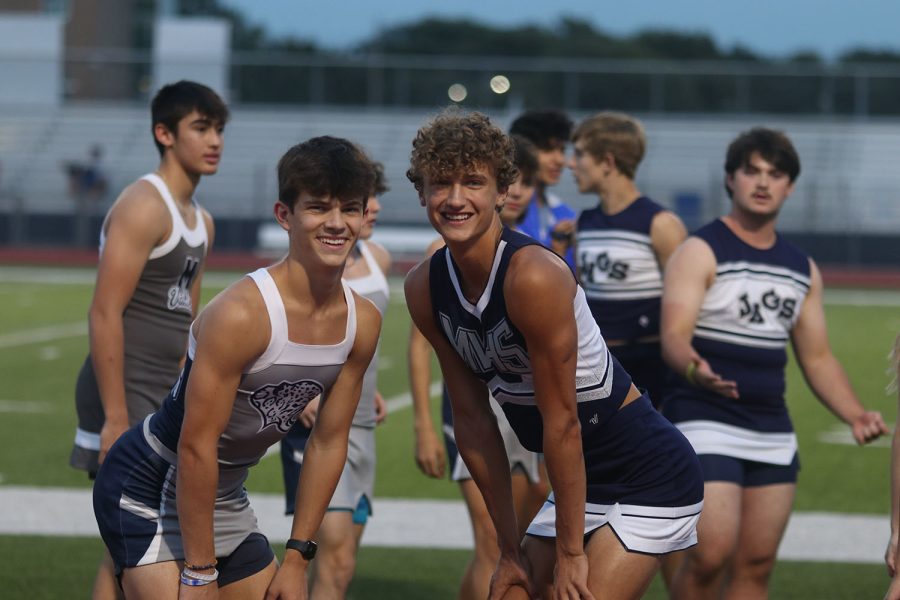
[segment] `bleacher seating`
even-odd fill
[[[722,166],[726,145],[737,132],[760,123],[784,129],[795,140],[804,167],[795,193],[784,210],[782,229],[823,232],[895,232],[900,226],[900,170],[896,166],[900,151],[900,123],[893,121],[865,121],[750,117],[641,116],[647,129],[649,149],[636,179],[643,192],[674,208],[676,196],[688,194],[700,199],[702,219],[720,214],[728,204],[722,185]],[[385,166],[391,189],[383,199],[382,223],[426,224],[424,214],[405,175],[411,139],[430,113],[420,110],[268,109],[235,107],[226,132],[226,146],[218,175],[203,181],[197,196],[216,216],[261,219],[269,214],[278,189],[275,174],[277,160],[289,146],[315,135],[327,134],[354,139]],[[72,211],[64,164],[85,159],[92,144],[102,145],[110,192],[101,211],[113,200],[115,193],[130,181],[155,167],[158,159],[151,137],[147,108],[112,105],[66,105],[59,108],[3,107],[0,113],[0,198],[20,197],[26,210],[35,213],[64,213]],[[569,171],[554,191],[578,208],[594,204],[595,198],[578,194]],[[492,115],[500,126],[507,127],[513,114]],[[7,200],[0,200],[0,211],[9,210]]]

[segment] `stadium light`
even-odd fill
[[[511,85],[510,81],[506,76],[502,75],[496,75],[492,77],[489,84],[492,91],[497,94],[503,94],[509,91]]]
[[[462,102],[467,96],[467,88],[463,84],[457,83],[453,83],[448,89],[448,96],[452,102]]]

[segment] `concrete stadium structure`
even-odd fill
[[[759,124],[783,129],[796,141],[804,167],[797,187],[781,218],[782,230],[799,237],[819,240],[824,251],[836,252],[834,262],[870,263],[868,247],[874,242],[880,255],[900,225],[900,121],[769,117],[761,115],[718,117],[703,116],[639,115],[646,127],[649,140],[647,155],[636,177],[642,191],[678,211],[691,227],[723,212],[729,203],[722,186],[722,161],[727,143],[740,131]],[[89,146],[101,145],[110,193],[93,207],[93,228],[120,188],[156,165],[158,159],[150,135],[149,111],[144,107],[70,103],[61,107],[5,106],[0,111],[0,243],[63,244],[70,240],[67,230],[75,205],[69,193],[65,164],[85,159]],[[203,181],[197,195],[221,223],[220,248],[250,249],[260,244],[259,225],[269,222],[271,206],[276,196],[275,164],[287,147],[313,136],[326,134],[353,139],[384,164],[392,188],[384,197],[382,223],[418,227],[427,226],[413,189],[405,177],[411,140],[419,126],[437,111],[401,110],[262,109],[236,106],[226,132],[226,147],[218,175]],[[594,199],[579,195],[568,173],[555,191],[576,207],[588,206]],[[515,114],[491,113],[498,125],[506,127]]]

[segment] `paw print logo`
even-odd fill
[[[273,384],[264,386],[256,390],[249,398],[250,403],[260,414],[262,423],[258,431],[259,432],[270,426],[274,425],[282,433],[286,434],[293,424],[297,416],[313,398],[323,393],[324,389],[320,383],[312,380],[302,380],[294,382],[283,381],[277,385]]]

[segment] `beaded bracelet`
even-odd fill
[[[209,564],[205,565],[196,565],[184,562],[184,568],[189,570],[198,571],[202,571],[210,569],[214,569],[217,565],[217,560],[213,560],[213,562]]]

